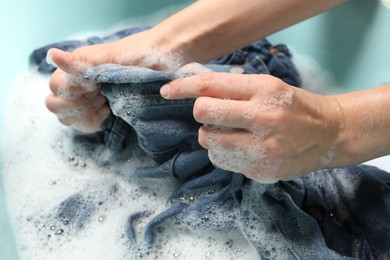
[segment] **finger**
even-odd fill
[[[204,97],[199,97],[195,102],[194,106],[193,113],[195,120],[202,124],[215,125],[231,128],[250,129],[253,122],[255,111],[251,111],[250,101],[225,100],[216,98]]]
[[[53,78],[54,82],[53,81],[52,86],[57,86],[57,90],[62,89],[62,94],[69,98],[69,90],[71,86],[74,86],[76,90],[87,92],[93,91],[96,89],[96,85],[90,81],[86,80],[84,76],[87,69],[93,66],[87,60],[82,51],[76,52],[65,52],[61,50],[52,48],[48,51],[47,56],[47,62],[56,66],[62,71],[63,75],[57,75],[62,72],[58,72]],[[72,94],[77,96],[76,91]],[[57,79],[60,82],[56,82]]]
[[[63,124],[67,126],[71,126],[81,131],[86,132],[90,132],[96,130],[101,124],[106,119],[107,119],[111,112],[110,108],[106,103],[92,114],[88,116],[77,116],[65,118],[59,118],[59,121]]]
[[[57,69],[51,78],[49,82],[50,89],[53,94],[62,98],[72,100],[80,98],[80,96],[84,94],[88,96],[96,96],[98,91],[96,85],[90,85],[87,90],[84,86],[78,85],[74,82],[69,80],[69,77],[62,71]]]
[[[49,111],[54,113],[63,118],[66,117],[77,115],[81,116],[90,114],[94,112],[104,104],[105,104],[107,100],[103,95],[99,95],[92,98],[90,98],[83,96],[78,99],[72,100],[66,99],[56,96],[52,94],[46,98],[46,105]]]
[[[256,78],[252,75],[241,75],[230,73],[219,73],[211,72],[209,73],[203,73],[193,76],[174,80],[161,88],[160,93],[164,98],[171,99],[177,99],[190,98],[204,96],[233,99],[238,100],[248,100],[258,91],[258,84],[254,84],[254,80],[261,80],[260,75],[255,75],[259,78]]]
[[[240,129],[233,129],[210,126],[204,125],[199,130],[198,140],[202,147],[212,150],[214,149],[230,151],[237,150],[238,148],[243,149],[250,147],[253,141],[253,134],[248,131]]]
[[[48,50],[46,58],[47,62],[47,63],[51,64],[67,73],[73,74],[76,75],[80,75],[84,74],[84,73],[88,67],[92,66],[86,62],[84,57],[81,57],[77,56],[70,52],[66,52],[59,49],[53,48]]]

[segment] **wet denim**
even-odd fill
[[[187,75],[114,65],[103,65],[89,70],[86,77],[101,84],[101,93],[107,97],[114,114],[134,128],[140,145],[150,157],[159,162],[158,167],[140,168],[134,172],[140,178],[166,178],[173,176],[180,181],[180,187],[170,196],[168,208],[152,218],[145,230],[143,242],[151,248],[156,235],[155,228],[174,216],[178,225],[186,222],[186,217],[196,214],[200,220],[199,226],[207,224],[208,229],[227,231],[238,227],[257,250],[262,259],[278,255],[286,259],[346,259],[350,257],[370,259],[386,258],[389,252],[388,232],[384,235],[372,231],[377,225],[386,230],[390,227],[384,221],[390,214],[389,188],[385,183],[387,174],[377,169],[360,166],[335,170],[325,170],[309,174],[292,182],[281,182],[271,185],[265,185],[246,179],[243,175],[215,168],[210,161],[206,151],[197,144],[197,131],[199,126],[192,117],[193,100],[170,101],[162,99],[158,93],[159,89],[166,81]],[[366,201],[378,196],[376,218],[371,219],[363,214],[367,211],[360,207],[349,213],[338,208],[348,202],[352,208],[355,196],[344,194],[344,190],[358,190],[354,193],[361,198],[361,206]],[[213,216],[210,212],[211,205],[228,214],[239,208],[240,215],[233,218],[228,218],[223,223],[213,220]],[[128,239],[134,243],[138,243],[131,223],[135,220],[152,214],[149,212],[131,214],[128,223]],[[366,179],[377,179],[375,186],[384,192],[376,194],[359,190]],[[204,193],[191,202],[188,198],[206,188],[211,189],[212,193]],[[361,219],[360,224],[349,224]],[[342,183],[345,187],[334,183]],[[387,203],[380,203],[385,199]],[[364,230],[359,230],[366,225]]]
[[[386,172],[375,167],[362,165],[342,169],[328,170],[324,170],[309,174],[301,178],[301,183],[304,188],[304,196],[302,200],[294,200],[301,208],[317,221],[328,247],[338,252],[343,255],[351,255],[360,259],[390,259],[390,173]]]
[[[291,60],[291,55],[289,50],[286,45],[282,44],[276,45],[272,45],[267,39],[263,39],[215,60],[209,62],[210,67],[212,64],[225,65],[230,65],[245,66],[246,74],[269,74],[277,77],[292,85],[297,87],[301,85],[301,79]],[[121,30],[107,36],[101,37],[95,36],[82,40],[78,40],[62,41],[44,46],[33,51],[32,56],[34,63],[38,65],[38,71],[42,73],[52,73],[56,68],[46,62],[46,57],[47,51],[51,48],[57,48],[66,51],[72,51],[79,47],[116,41],[127,36],[147,30],[150,26],[143,27],[135,27]],[[218,66],[213,70],[221,72],[222,71],[226,72],[231,67]]]
[[[176,178],[179,183],[178,189],[170,195],[165,211],[155,213],[147,209],[131,214],[124,225],[129,244],[152,247],[158,234],[156,230],[159,226],[170,225],[166,220],[174,220],[174,225],[187,225],[188,219],[199,222],[193,225],[206,230],[225,231],[238,228],[257,251],[261,259],[388,259],[390,254],[390,225],[388,221],[390,217],[390,174],[373,167],[361,166],[330,170],[323,170],[308,174],[293,181],[283,181],[273,184],[262,184],[248,179],[240,174],[215,168],[210,161],[206,150],[200,147],[197,141],[197,132],[199,125],[192,117],[193,99],[166,101],[159,96],[159,89],[163,83],[175,78],[189,76],[175,72],[164,72],[138,68],[113,65],[103,65],[87,71],[86,77],[100,85],[101,93],[108,98],[113,114],[102,126],[102,131],[92,136],[81,136],[84,146],[89,140],[90,146],[105,144],[110,150],[114,150],[119,157],[132,156],[128,149],[136,142],[142,150],[158,163],[157,167],[139,168],[133,173],[128,173],[123,169],[123,175],[135,174],[138,178]],[[108,203],[111,194],[115,193],[115,183],[108,189],[102,189],[100,196],[108,199],[86,205],[84,197],[90,195],[90,191],[86,189],[71,196],[60,204],[56,215],[59,221],[64,221],[76,232],[84,227],[97,211],[97,207],[102,203]],[[245,61],[250,52],[241,50],[215,61],[207,66],[215,70],[229,71],[232,66],[241,66],[248,73],[257,68],[257,73],[269,72],[269,66],[264,62],[258,62],[261,66],[251,66],[253,58],[247,63],[235,64],[236,60]],[[143,238],[138,238],[133,226],[136,221],[144,218],[151,219],[145,228]],[[269,49],[273,59],[278,59],[284,48],[279,49]],[[282,72],[287,63],[273,61],[272,64],[280,64]],[[222,221],[215,212],[223,212],[225,217]]]
[[[158,162],[163,163],[177,154],[180,150],[184,149],[193,151],[200,148],[197,139],[198,130],[200,126],[194,119],[192,113],[194,99],[176,100],[167,100],[161,97],[159,93],[161,86],[171,80],[189,75],[181,72],[161,71],[157,71],[145,68],[130,66],[124,66],[112,64],[105,64],[89,69],[84,76],[91,81],[100,84],[100,92],[108,98],[110,106],[116,119],[110,119],[105,123],[104,128],[111,128],[108,124],[112,124],[113,131],[110,133],[110,137],[106,138],[108,147],[121,147],[121,145],[113,142],[123,140],[123,136],[119,138],[114,138],[113,133],[124,132],[120,129],[114,128],[114,126],[122,127],[126,123],[134,129],[138,139],[140,147],[152,158]],[[241,64],[244,73],[254,73],[256,68],[258,73],[269,72],[264,69],[264,65],[255,67],[250,64]],[[212,64],[208,67],[218,71],[228,71],[234,66]],[[292,64],[290,70],[296,71]],[[285,64],[280,66],[285,70]],[[121,123],[115,123],[118,119]]]

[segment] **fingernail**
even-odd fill
[[[58,65],[56,63],[53,58],[53,51],[56,51],[61,53],[59,54],[63,57],[62,58],[69,61],[71,58],[71,53],[66,51],[59,50],[54,48],[50,48],[52,49],[49,49],[46,55],[46,62],[49,64],[54,66],[58,68]]]
[[[54,49],[49,49],[46,55],[46,61],[47,63],[56,67],[58,67],[58,65],[53,61],[52,54],[52,50]]]
[[[162,86],[160,90],[160,92],[161,96],[165,98],[168,97],[170,90],[170,85],[168,84],[166,84]]]

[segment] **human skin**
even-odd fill
[[[267,0],[219,0],[207,1],[203,0],[196,2],[165,20],[150,30],[128,37],[116,42],[79,48],[69,54],[53,48],[49,53],[50,58],[59,67],[52,75],[49,85],[52,93],[46,98],[46,105],[49,110],[57,115],[61,123],[65,124],[86,132],[96,131],[101,123],[108,117],[110,110],[105,99],[97,91],[97,87],[91,87],[88,82],[83,81],[82,75],[87,66],[94,66],[106,63],[113,63],[127,65],[139,65],[163,70],[175,69],[190,62],[198,62],[203,63],[251,43],[281,29],[322,12],[346,1],[344,0],[314,1],[310,0],[274,0],[271,5]]]
[[[356,164],[385,155],[390,154],[390,139],[387,132],[390,127],[390,85],[334,96],[321,96],[289,85],[274,77],[267,75],[242,75],[218,73],[203,73],[192,77],[175,80],[161,90],[162,96],[168,99],[197,98],[194,108],[194,118],[203,125],[199,132],[199,143],[209,150],[210,157],[215,164],[226,169],[240,172],[253,179],[263,182],[291,179],[316,169],[341,167]],[[47,99],[47,107],[59,116],[64,124],[75,126],[84,125],[83,130],[95,130],[110,112],[107,102],[89,82],[83,82],[82,75],[86,67],[105,63],[134,64],[163,70],[176,68],[193,61],[204,62],[222,55],[344,2],[340,1],[278,0],[271,5],[266,1],[224,1],[220,0],[204,1],[197,2],[147,31],[113,43],[81,48],[71,53],[52,50],[50,55],[59,68],[51,78],[50,86],[53,93]],[[66,74],[81,78],[75,81],[66,80]],[[69,117],[60,116],[76,109],[78,113],[68,113]]]
[[[288,180],[317,169],[342,167],[359,163],[390,153],[390,142],[388,136],[390,125],[390,84],[373,89],[332,96],[322,96],[291,86],[276,78],[268,75],[246,75],[211,73],[204,73],[188,78],[174,80],[161,88],[161,95],[168,99],[197,98],[193,110],[195,120],[203,124],[199,131],[199,143],[208,150],[210,159],[219,167],[243,173],[249,178],[262,182],[274,182],[278,180]]]

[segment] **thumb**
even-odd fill
[[[52,65],[70,74],[77,75],[82,75],[90,66],[91,68],[91,64],[87,63],[85,57],[83,57],[74,53],[70,52],[66,52],[59,49],[53,48],[48,50],[46,58],[47,63]]]
[[[92,67],[92,65],[84,60],[83,59],[84,57],[76,53],[72,52],[66,52],[59,49],[52,48],[48,50],[46,58],[47,63],[52,65],[56,67],[65,72],[64,77],[65,82],[66,82],[65,86],[77,86],[82,88],[82,92],[91,92],[96,90],[96,85],[92,82],[89,81],[84,78],[85,73],[88,68]],[[65,91],[64,87],[62,91]]]

